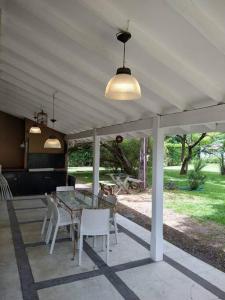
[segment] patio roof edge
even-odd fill
[[[160,116],[160,128],[165,128],[165,133],[174,134],[178,132],[200,132],[204,131],[208,132],[213,131],[225,131],[225,103],[217,105],[181,112],[165,115]],[[105,136],[109,135],[126,133],[138,131],[151,130],[153,123],[153,117],[145,119],[140,119],[138,120],[110,126],[95,129],[98,136]],[[93,136],[93,130],[88,130],[81,132],[67,135],[66,140],[78,139],[89,138]]]

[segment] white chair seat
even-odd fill
[[[81,221],[77,218],[73,218],[72,220],[71,216],[72,215],[68,212],[63,208],[59,207],[58,210],[59,210],[60,220],[60,225],[62,226],[66,226],[72,224],[72,223],[75,224]]]
[[[106,235],[107,239],[106,263],[108,263],[109,249],[109,238],[110,234],[109,229],[109,213],[110,213],[109,209],[85,209],[82,211],[81,220],[80,230],[79,251],[79,265],[81,265],[82,254],[83,244],[83,237],[84,235],[89,236],[102,236],[103,238],[103,244],[104,246],[105,237]]]
[[[51,245],[49,254],[52,254],[54,248],[55,242],[59,227],[70,225],[70,235],[73,241],[74,237],[74,229],[73,225],[77,224],[78,228],[78,233],[79,231],[80,222],[79,218],[71,218],[71,216],[69,212],[68,212],[63,208],[57,206],[57,205],[52,198],[48,198],[51,200],[49,201],[51,208],[51,215],[49,223],[48,230],[46,236],[46,244],[48,244],[50,240],[51,234],[54,227],[54,231]]]

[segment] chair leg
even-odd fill
[[[50,219],[47,232],[46,234],[46,238],[45,241],[47,245],[49,242],[52,231],[52,226],[53,228],[52,221],[51,219]]]
[[[45,215],[42,227],[41,232],[41,236],[43,236],[46,224],[47,220],[47,212],[46,215]]]
[[[106,243],[105,245],[105,236],[103,234],[102,239],[102,251],[104,251],[105,247]]]
[[[73,242],[74,240],[74,227],[72,223],[70,226],[70,237],[72,240]]]
[[[83,235],[80,235],[79,244],[79,254],[78,265],[81,266],[82,257],[83,245]]]
[[[108,264],[109,252],[109,234],[107,234],[107,243],[106,256],[106,264]]]
[[[115,233],[116,245],[118,242],[118,230],[117,226],[116,217],[114,213],[113,216],[113,222]]]
[[[55,226],[55,231],[54,232],[52,241],[50,249],[50,252],[48,253],[52,254],[54,247],[57,234],[58,230],[58,225]]]
[[[96,236],[93,236],[93,248],[96,248]]]

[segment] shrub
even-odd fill
[[[176,183],[172,181],[167,181],[169,182],[166,182],[164,186],[166,190],[176,190],[177,188],[177,187]]]
[[[197,190],[200,186],[204,184],[205,182],[206,177],[201,171],[206,165],[205,161],[201,160],[198,160],[193,163],[194,169],[194,170],[189,171],[188,176],[188,181],[190,189],[191,190]]]
[[[165,158],[165,162],[167,166],[175,166],[180,165],[181,161],[181,144],[165,143],[165,154],[166,152]]]

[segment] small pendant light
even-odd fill
[[[35,121],[35,124],[33,124],[29,131],[29,133],[36,134],[41,134],[41,128],[38,126],[37,121],[37,116],[35,113],[34,117]]]
[[[61,144],[58,138],[52,135],[50,135],[47,140],[46,140],[44,144],[44,148],[50,148],[59,149],[61,148]],[[54,125],[56,121],[54,117],[54,113],[55,99],[55,92],[53,95],[53,119],[51,119],[52,125],[53,123],[52,127],[54,130]]]
[[[123,67],[118,68],[115,76],[113,76],[111,80],[108,83],[106,87],[105,93],[105,97],[115,100],[133,100],[137,99],[141,97],[141,91],[140,86],[138,82],[135,77],[131,75],[131,71],[130,69],[125,67],[125,54],[126,50],[125,46],[127,41],[131,38],[131,34],[130,33],[126,31],[122,31],[117,34],[117,39],[124,44],[123,59]]]

